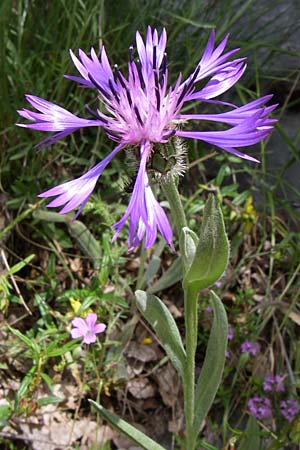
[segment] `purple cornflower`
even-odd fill
[[[293,399],[287,399],[289,400],[281,401],[280,405],[280,409],[281,413],[283,416],[288,422],[292,422],[297,414],[300,412],[300,403],[297,401]]]
[[[85,320],[81,318],[77,317],[72,320],[72,324],[74,328],[71,331],[71,337],[74,339],[82,337],[83,339],[83,343],[87,344],[96,343],[96,334],[104,332],[106,328],[106,324],[100,323],[96,324],[97,319],[97,315],[94,313],[89,313]]]
[[[264,379],[263,386],[263,390],[267,392],[267,391],[272,392],[272,391],[277,392],[284,392],[285,389],[284,384],[284,377],[279,375],[271,376],[273,375],[267,375]]]
[[[248,353],[253,356],[255,356],[260,350],[260,344],[256,342],[251,342],[247,340],[241,344],[241,352],[244,353]]]
[[[270,417],[272,413],[271,410],[271,404],[270,399],[269,399],[265,397],[254,396],[254,397],[249,399],[247,405],[249,412],[253,415],[259,420],[262,420]]]
[[[168,169],[154,172],[151,163],[156,157],[161,157],[163,151],[160,145],[183,138],[192,138],[207,142],[235,155],[253,161],[258,160],[239,151],[236,147],[245,147],[258,143],[268,135],[275,121],[267,117],[277,105],[265,106],[272,96],[265,96],[240,107],[213,99],[232,87],[242,76],[246,67],[244,58],[231,59],[239,49],[224,52],[228,38],[228,34],[215,48],[215,32],[212,31],[203,54],[195,70],[183,81],[180,73],[173,88],[168,86],[168,69],[167,56],[165,52],[167,37],[165,28],[160,35],[149,26],[145,43],[140,34],[136,33],[136,60],[133,46],[129,48],[128,74],[127,79],[115,64],[113,71],[103,46],[98,57],[93,47],[89,56],[79,49],[79,58],[70,50],[71,58],[81,76],[65,75],[82,86],[95,89],[98,97],[107,111],[87,109],[93,118],[89,119],[78,117],[65,109],[41,98],[31,95],[26,95],[27,100],[38,112],[25,109],[17,111],[22,117],[33,122],[28,124],[17,124],[20,126],[53,133],[38,144],[42,149],[81,128],[93,126],[103,128],[109,138],[117,143],[115,149],[100,162],[80,177],[43,192],[39,197],[57,197],[46,206],[51,207],[64,206],[59,213],[67,213],[79,207],[75,217],[81,212],[88,200],[102,172],[116,154],[122,150],[126,151],[136,158],[139,166],[130,202],[124,216],[112,227],[116,230],[113,240],[118,236],[125,223],[129,218],[129,234],[128,241],[129,249],[133,249],[145,236],[145,248],[150,247],[154,243],[158,230],[172,247],[172,231],[167,216],[153,194],[152,185],[155,180],[170,176],[183,170],[183,154],[179,144],[173,155],[163,154]],[[182,107],[188,102],[196,100],[226,106],[228,111],[218,114],[180,114]],[[227,129],[215,131],[202,131],[182,130],[182,125],[191,120],[207,121],[224,123]]]

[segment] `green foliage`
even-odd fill
[[[180,335],[175,321],[169,310],[159,298],[146,292],[139,290],[135,292],[137,306],[142,315],[153,328],[167,354],[170,358],[174,366],[177,370],[182,379],[186,362],[186,355]]]
[[[184,248],[187,253],[184,255],[184,259],[189,262],[189,266],[186,262],[186,271],[183,282],[185,289],[190,289],[198,292],[208,287],[219,279],[227,267],[229,254],[229,245],[225,230],[222,212],[214,196],[212,194],[208,199],[203,212],[203,221],[198,242],[195,242],[195,238],[185,233],[185,246]]]
[[[173,285],[182,279],[182,262],[181,257],[178,257],[173,263],[163,274],[160,278],[147,289],[148,294],[154,294],[159,291],[161,291]]]
[[[120,418],[103,407],[99,404],[91,400],[89,401],[106,421],[119,431],[120,431],[124,434],[131,440],[142,447],[143,449],[148,450],[164,450],[164,448],[136,428],[131,425],[127,422]]]
[[[179,71],[185,76],[191,73],[198,61],[210,30],[216,28],[218,39],[230,30],[229,45],[241,47],[240,55],[251,59],[247,71],[232,93],[243,103],[264,93],[290,86],[289,97],[279,112],[296,111],[300,102],[294,90],[298,79],[296,73],[279,73],[272,63],[286,51],[285,44],[289,35],[299,31],[286,20],[286,29],[278,23],[281,16],[292,17],[279,0],[271,2],[237,1],[163,1],[141,2],[136,0],[105,2],[74,0],[71,7],[65,0],[53,2],[3,0],[0,5],[0,52],[2,64],[0,70],[1,121],[0,184],[0,240],[10,268],[1,266],[1,311],[5,314],[1,323],[1,374],[6,381],[14,374],[20,383],[15,406],[11,400],[14,394],[12,388],[9,405],[0,406],[0,425],[22,414],[33,414],[31,401],[41,384],[50,394],[37,400],[38,406],[60,400],[50,393],[58,377],[64,379],[77,363],[81,374],[86,361],[85,393],[97,398],[100,378],[104,390],[116,387],[115,379],[126,381],[124,348],[134,336],[135,320],[126,328],[136,272],[129,266],[132,258],[121,244],[111,244],[110,226],[119,218],[128,202],[128,195],[120,192],[120,182],[126,162],[122,154],[114,160],[102,175],[97,187],[78,223],[72,224],[69,217],[47,211],[36,195],[45,189],[80,175],[106,155],[113,148],[101,130],[85,130],[37,154],[33,147],[45,134],[16,128],[17,110],[25,106],[24,93],[32,93],[61,105],[79,115],[85,116],[84,105],[97,106],[97,100],[91,91],[63,78],[64,73],[76,73],[68,54],[68,49],[89,51],[90,45],[99,48],[104,41],[111,61],[124,69],[136,28],[144,33],[148,24],[167,27],[171,82]],[[207,433],[224,447],[234,438],[236,447],[248,442],[249,432],[245,427],[247,399],[255,394],[263,395],[262,378],[271,368],[286,375],[287,396],[299,388],[300,355],[298,301],[300,293],[299,254],[299,192],[286,178],[290,170],[299,168],[299,126],[291,133],[279,122],[276,140],[285,159],[275,171],[271,166],[273,144],[262,145],[260,151],[261,166],[256,166],[219,152],[213,159],[203,160],[211,149],[195,141],[189,144],[190,170],[182,181],[180,187],[191,231],[198,230],[207,193],[214,193],[222,205],[226,227],[230,235],[232,264],[227,270],[217,291],[226,307],[235,335],[229,346],[230,358],[226,361],[224,379],[215,401],[216,407],[206,421]],[[140,277],[151,295],[163,291],[179,312],[178,326],[182,322],[177,282],[181,281],[182,259],[162,251],[148,266],[149,254],[145,256],[146,274]],[[114,334],[120,328],[125,332],[112,341],[107,340],[91,354],[83,355],[80,345],[69,338],[70,322],[75,315],[86,314],[91,307]],[[273,449],[298,445],[299,435],[298,422],[289,424],[283,421],[276,404],[272,425],[256,423],[251,436],[256,445],[259,437],[262,449],[273,439]],[[247,339],[260,341],[262,349],[258,356],[240,355],[240,344]],[[209,318],[201,313],[198,335],[201,347],[206,345],[212,326]],[[246,203],[250,196],[257,211],[256,219],[249,214]],[[258,14],[265,19],[271,11],[277,13],[257,28]],[[1,440],[7,448],[16,449],[22,445]],[[213,444],[201,442],[199,448],[214,448]],[[72,299],[81,304],[77,312],[72,307]],[[22,297],[33,314],[32,318],[23,306]],[[201,365],[204,357],[200,348],[197,365]],[[205,294],[199,304],[204,312]],[[197,109],[191,104],[188,108],[192,113]],[[12,277],[21,293],[17,293]],[[251,230],[246,228],[250,218]],[[78,414],[86,414],[83,407]],[[158,268],[158,257],[163,268]]]
[[[259,449],[260,447],[260,440],[259,433],[260,435],[259,427],[255,418],[250,416],[248,420],[247,426],[245,432],[238,448],[238,450],[246,450]]]
[[[205,359],[197,382],[195,396],[195,410],[194,427],[195,433],[198,433],[202,422],[210,409],[222,379],[223,372],[224,368],[227,345],[228,325],[226,311],[219,297],[211,290],[211,301],[214,312],[214,318],[207,346]]]

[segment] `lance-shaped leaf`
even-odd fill
[[[210,195],[206,203],[204,210],[204,216],[196,252],[192,263],[184,278],[183,284],[185,289],[190,289],[198,291],[207,288],[220,278],[226,268],[228,261],[229,249],[229,245],[225,230],[222,212],[214,195]]]
[[[184,272],[187,272],[190,268],[193,262],[196,252],[197,247],[199,240],[196,234],[191,230],[187,227],[183,227],[181,231],[180,238],[180,248],[182,255],[184,270]]]
[[[206,352],[205,358],[196,387],[195,394],[195,404],[194,427],[195,433],[198,433],[202,422],[206,416],[212,404],[220,384],[224,368],[226,351],[227,347],[228,327],[227,317],[225,309],[219,297],[212,291],[211,303],[212,303],[214,313],[214,317],[211,331]]]
[[[169,310],[159,298],[144,291],[138,290],[135,292],[137,307],[143,316],[155,331],[164,349],[181,377],[183,377],[186,355],[179,331],[175,321]]]
[[[260,435],[260,430],[259,426],[255,417],[251,416],[250,416],[248,420],[247,426],[240,443],[238,450],[250,450],[259,449],[261,448]],[[274,449],[276,448],[275,446]]]
[[[146,450],[166,450],[156,442],[124,420],[120,418],[111,412],[92,400],[89,400],[91,404],[95,407],[102,417],[110,423],[116,429],[124,434],[134,442]]]
[[[182,261],[181,257],[178,257],[173,263],[163,274],[156,282],[147,289],[148,294],[153,294],[159,291],[161,291],[173,285],[179,281],[182,280]]]

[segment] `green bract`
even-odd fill
[[[224,272],[227,266],[229,253],[229,245],[225,230],[222,212],[214,195],[210,195],[206,203],[204,210],[204,216],[199,239],[192,262],[189,266],[188,262],[191,256],[191,251],[193,248],[192,235],[185,232],[185,242],[187,243],[183,249],[186,253],[183,258],[187,261],[185,265],[188,269],[184,277],[183,284],[184,288],[189,290],[198,291],[207,288],[219,279]]]

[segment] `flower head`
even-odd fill
[[[283,416],[288,422],[292,422],[297,414],[300,412],[300,403],[297,401],[293,399],[287,399],[289,400],[281,401],[280,405],[280,409],[281,413]]]
[[[260,350],[260,344],[256,342],[251,342],[247,340],[241,344],[241,352],[244,353],[249,353],[250,355],[255,356]]]
[[[165,51],[167,39],[165,28],[160,35],[148,26],[145,43],[138,31],[136,35],[136,45],[129,48],[129,60],[127,77],[120,70],[116,64],[112,70],[104,46],[98,57],[93,47],[89,56],[80,49],[77,57],[70,49],[70,55],[80,76],[66,75],[66,77],[84,86],[95,90],[106,111],[98,109],[94,111],[87,107],[88,112],[93,118],[87,119],[76,116],[65,109],[41,98],[31,95],[26,95],[28,103],[39,112],[23,109],[18,111],[20,115],[31,122],[20,126],[54,133],[41,141],[38,145],[44,148],[78,129],[91,126],[101,127],[110,139],[116,142],[116,148],[100,162],[80,177],[42,193],[40,197],[56,197],[47,206],[52,207],[62,206],[60,213],[66,213],[78,208],[77,215],[81,212],[95,187],[97,181],[106,166],[119,151],[129,151],[135,153],[139,166],[131,200],[124,215],[113,227],[116,231],[114,238],[119,234],[125,223],[129,219],[129,249],[135,248],[145,237],[145,248],[150,247],[154,243],[158,229],[170,246],[172,243],[172,231],[166,215],[154,196],[152,189],[153,182],[162,176],[149,176],[151,163],[160,152],[162,145],[180,138],[191,138],[200,140],[216,146],[228,152],[249,160],[258,160],[241,152],[238,148],[252,145],[259,142],[268,135],[275,121],[267,116],[277,105],[264,106],[272,96],[265,96],[240,107],[215,100],[217,96],[227,91],[240,79],[246,67],[244,58],[232,58],[239,48],[225,52],[228,36],[215,46],[215,32],[212,31],[202,57],[194,71],[183,81],[180,73],[173,87],[168,85],[168,66],[167,55]],[[181,109],[187,103],[194,100],[226,106],[227,111],[216,114],[182,114]],[[224,124],[225,129],[216,131],[182,130],[180,126],[194,120]],[[166,154],[162,156],[167,161],[164,176],[171,176],[175,172],[182,172],[182,164],[183,153]],[[203,85],[199,89],[199,81]]]
[[[285,389],[284,384],[284,377],[279,375],[271,376],[273,375],[267,375],[264,379],[263,386],[263,390],[267,392],[272,392],[270,391],[279,392],[284,392]]]
[[[262,420],[270,417],[272,413],[271,408],[271,404],[270,399],[269,399],[265,397],[254,396],[253,398],[250,398],[247,404],[248,409],[251,414],[255,416],[258,420]]]
[[[97,319],[97,315],[94,313],[89,313],[85,320],[81,318],[77,317],[72,320],[72,324],[74,328],[71,331],[71,337],[74,339],[82,337],[83,339],[83,343],[87,344],[96,343],[96,334],[104,332],[106,328],[106,325],[102,323],[96,323]]]

